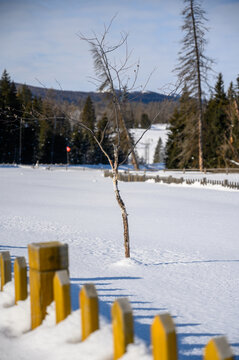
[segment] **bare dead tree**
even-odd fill
[[[92,79],[98,84],[98,91],[105,92],[110,99],[113,111],[113,122],[111,126],[115,131],[115,141],[113,145],[113,158],[105,151],[100,140],[98,140],[93,131],[87,128],[82,124],[85,129],[89,131],[105,156],[106,156],[111,167],[113,176],[113,185],[116,199],[121,211],[123,223],[124,235],[124,240],[125,258],[130,257],[130,246],[129,233],[128,216],[125,204],[121,196],[118,185],[119,156],[122,144],[122,132],[125,136],[132,155],[132,163],[137,171],[139,168],[135,152],[135,148],[125,121],[123,105],[127,96],[127,92],[134,88],[137,78],[139,69],[139,65],[134,66],[132,79],[128,74],[132,67],[129,63],[130,54],[128,50],[127,40],[128,34],[122,32],[120,41],[115,45],[109,45],[108,40],[108,35],[113,19],[112,19],[108,27],[105,26],[103,34],[99,36],[94,33],[92,37],[86,37],[80,34],[80,39],[86,41],[90,46],[90,50],[93,58],[96,78]],[[125,53],[124,58],[116,62],[113,56],[124,47]],[[108,123],[106,127],[110,125]]]
[[[201,0],[184,0],[185,6],[184,10],[182,11],[182,15],[184,22],[182,29],[185,33],[182,43],[183,44],[182,49],[179,53],[179,65],[175,70],[178,76],[180,85],[187,86],[190,96],[191,96],[197,99],[197,112],[198,140],[199,162],[199,168],[201,172],[203,169],[203,143],[202,134],[203,112],[203,94],[204,96],[203,86],[208,85],[208,73],[213,62],[210,58],[205,55],[205,46],[207,42],[205,35],[208,29],[205,25],[206,21],[205,12],[201,6]]]
[[[129,64],[131,54],[128,50],[128,43],[127,45],[128,34],[122,32],[120,40],[116,45],[110,45],[108,41],[108,37],[113,18],[108,26],[104,28],[104,32],[100,36],[94,33],[92,37],[87,37],[79,33],[80,39],[87,42],[90,46],[90,50],[93,58],[96,77],[92,80],[97,83],[98,91],[106,93],[110,100],[113,111],[113,117],[107,121],[112,121],[111,125],[107,123],[105,128],[110,127],[114,130],[115,134],[113,146],[113,157],[104,149],[101,140],[98,140],[94,132],[83,124],[80,124],[82,127],[89,131],[103,153],[107,158],[112,170],[112,177],[114,190],[116,199],[121,211],[123,223],[125,258],[130,257],[130,244],[129,233],[128,216],[125,204],[120,193],[118,183],[118,176],[119,166],[126,161],[130,155],[135,169],[139,169],[135,151],[135,147],[139,141],[134,144],[126,124],[124,105],[127,99],[127,95],[130,91],[135,90],[139,69],[139,63],[133,64]],[[122,149],[122,133],[127,140],[129,150],[124,159],[120,164],[120,153]],[[124,49],[124,54],[123,59],[117,54]],[[118,61],[115,60],[117,56]]]

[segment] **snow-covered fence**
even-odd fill
[[[58,323],[66,318],[71,312],[71,307],[70,286],[70,282],[67,270],[59,270],[61,271],[56,271],[53,280],[53,287],[55,306],[56,323]]]
[[[205,176],[203,179],[199,179],[195,178],[185,179],[182,177],[178,178],[171,176],[171,175],[167,177],[165,176],[161,176],[157,175],[157,176],[142,174],[144,175],[138,174],[133,174],[129,172],[119,172],[118,176],[118,180],[120,181],[129,182],[144,182],[148,180],[153,180],[157,183],[176,184],[181,184],[186,183],[184,184],[191,185],[196,183],[200,183],[200,185],[220,185],[220,186],[232,189],[239,190],[239,183],[237,182],[231,182],[226,179],[224,180],[213,180],[207,179]],[[112,177],[112,172],[108,170],[104,171],[104,177]]]
[[[9,251],[2,251],[4,252],[0,252],[0,271],[1,279],[0,290],[2,291],[4,286],[6,283],[11,281],[11,262],[10,255]]]
[[[151,337],[153,357],[154,360],[177,360],[177,344],[176,331],[172,317],[169,313],[165,313],[155,316],[153,321],[151,329]]]
[[[226,337],[222,336],[220,337],[216,337],[210,340],[206,346],[204,352],[204,360],[220,360],[222,359],[227,360],[225,359],[233,360],[234,358],[232,351],[227,341]]]
[[[79,295],[80,304],[81,312],[81,320],[82,336],[82,340],[84,340],[93,332],[99,329],[99,321],[98,302],[98,298],[96,290],[94,284],[85,284],[82,288]]]
[[[47,243],[35,243],[29,245],[30,283],[30,287],[31,301],[40,298],[43,303],[42,313],[46,306],[46,299],[49,303],[49,296],[48,291],[52,295],[52,287],[54,290],[54,295],[56,314],[56,323],[63,320],[71,313],[70,294],[70,285],[68,269],[64,269],[56,270],[56,268],[68,268],[68,251],[66,246],[58,242],[51,242]],[[175,326],[172,318],[169,313],[155,315],[151,328],[152,360],[178,360],[177,339]],[[114,360],[121,358],[127,351],[127,346],[134,342],[133,315],[131,306],[127,298],[120,298],[115,301],[112,307],[112,323]],[[82,341],[84,341],[90,334],[99,329],[98,296],[94,284],[85,284],[81,290],[80,295],[80,303],[82,322]],[[231,348],[225,337],[215,337],[210,340],[204,349],[204,360],[234,360]],[[10,265],[10,276],[9,271],[10,252],[0,252],[0,270],[2,289],[7,282],[11,281],[11,262]],[[14,265],[15,280],[19,285],[26,286],[26,263],[24,258],[17,258]],[[31,312],[32,317],[39,316],[39,307],[31,308],[37,312]],[[30,278],[34,272],[34,279]],[[21,273],[20,269],[25,269]]]
[[[53,300],[53,279],[56,271],[61,270],[68,270],[68,245],[57,242],[46,242],[44,243],[33,243],[28,245],[29,263],[30,300],[31,300],[31,325],[33,329],[40,325],[45,317],[47,305],[50,305]]]
[[[112,307],[112,327],[113,333],[114,355],[114,360],[116,360],[123,356],[126,351],[128,345],[134,342],[133,318],[132,309],[130,304],[127,298],[122,298],[115,301]]]
[[[16,305],[18,301],[22,301],[26,299],[27,297],[27,269],[25,257],[17,257],[14,262],[14,269],[15,297],[15,303]]]

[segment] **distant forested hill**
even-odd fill
[[[50,94],[52,98],[53,98],[58,102],[63,102],[65,101],[77,105],[83,101],[84,102],[89,95],[94,103],[105,101],[105,94],[94,92],[73,91],[69,91],[52,89],[46,89],[46,88],[27,85],[31,91],[33,95],[39,97],[44,98]],[[134,102],[140,102],[144,104],[147,104],[151,102],[162,102],[166,100],[177,100],[177,98],[154,92],[132,92],[128,94],[129,101]],[[23,84],[16,83],[17,90]]]

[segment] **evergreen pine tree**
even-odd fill
[[[157,145],[155,149],[154,157],[153,162],[156,163],[160,163],[164,161],[164,156],[162,146],[162,141],[160,137],[159,138],[159,139],[157,143]]]
[[[224,84],[221,72],[217,80],[214,90],[214,94],[209,101],[206,111],[205,116],[205,127],[204,131],[205,143],[205,163],[206,167],[221,167],[228,166],[228,144],[230,140],[230,122],[227,113],[227,108],[229,103],[228,99],[224,90]]]
[[[94,132],[95,128],[96,119],[95,114],[94,106],[90,96],[88,96],[85,103],[82,113],[81,118],[82,123],[89,129]]]
[[[184,86],[186,83],[190,97],[196,99],[197,121],[193,121],[196,128],[194,132],[198,139],[198,153],[197,157],[198,161],[198,166],[201,172],[204,166],[203,162],[204,158],[203,149],[203,87],[208,84],[208,72],[210,69],[211,59],[205,55],[205,46],[207,43],[205,36],[207,29],[205,25],[206,21],[205,12],[202,7],[202,0],[184,0],[185,6],[182,12],[182,14],[184,21],[182,28],[185,34],[183,40],[183,44],[182,49],[179,53],[179,64],[176,69],[179,81]]]
[[[70,125],[65,115],[56,105],[51,99],[47,99],[43,101],[42,110],[42,114],[40,120],[39,143],[39,161],[43,163],[66,163],[67,159],[66,152],[66,147],[69,143],[71,138],[70,129]]]
[[[229,138],[227,144],[227,153],[230,164],[228,165],[233,166],[238,166],[239,162],[239,116],[238,105],[237,86],[237,84],[235,89],[232,82],[231,82],[227,93],[228,101],[227,111],[227,115],[229,123]]]
[[[18,91],[17,95],[20,103],[21,109],[20,135],[21,137],[20,141],[21,145],[20,153],[21,159],[21,163],[27,164],[31,164],[36,163],[37,157],[38,148],[39,126],[38,116],[33,114],[35,113],[34,108],[36,105],[37,100],[32,98],[32,94],[29,88],[24,84]]]
[[[190,98],[189,94],[186,87],[184,87],[182,95],[180,99],[179,107],[175,109],[174,113],[170,120],[170,124],[168,140],[166,146],[166,166],[169,168],[187,168],[196,167],[198,160],[198,145],[197,136],[195,136],[196,127],[195,126],[196,117],[195,115],[196,111],[196,107],[195,100]]]
[[[12,82],[9,75],[5,69],[0,80],[0,115],[1,113],[0,122],[0,162],[10,163],[19,161],[19,128],[20,122],[19,103],[16,94],[16,88],[14,82]]]
[[[150,126],[151,123],[149,118],[147,114],[145,113],[144,112],[141,116],[141,128],[146,129]]]
[[[71,142],[71,150],[70,155],[71,163],[74,164],[81,164],[84,162],[84,158],[83,156],[85,149],[84,138],[82,128],[79,124],[75,124],[73,128]]]
[[[105,151],[112,157],[113,155],[113,145],[111,141],[111,131],[109,128],[109,124],[108,119],[106,115],[102,115],[104,116],[98,121],[97,126],[97,133],[96,135],[98,140],[101,144]],[[99,147],[96,150],[95,154],[96,158],[96,163],[107,164],[108,164],[108,160],[104,154],[102,152]]]
[[[96,121],[94,106],[90,97],[89,95],[87,98],[82,112],[81,119],[82,123],[88,128],[82,130],[83,136],[83,140],[84,148],[82,148],[83,155],[83,159],[84,163],[89,164],[94,164],[96,160],[95,157],[95,153],[98,145],[95,142],[93,138],[88,129],[94,133],[95,133],[95,129]]]

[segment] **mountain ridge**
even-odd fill
[[[101,102],[106,100],[106,94],[97,92],[89,91],[90,92],[84,91],[76,91],[57,89],[52,89],[19,83],[15,83],[17,89],[21,88],[24,84],[28,87],[34,96],[44,98],[50,96],[58,102],[67,102],[73,104],[78,104],[82,101],[85,101],[88,96],[90,96],[93,102]],[[143,92],[137,91],[127,93],[129,102],[140,102],[144,104],[147,104],[151,102],[162,102],[166,100],[177,101],[178,98],[174,96],[170,96],[151,91]]]

